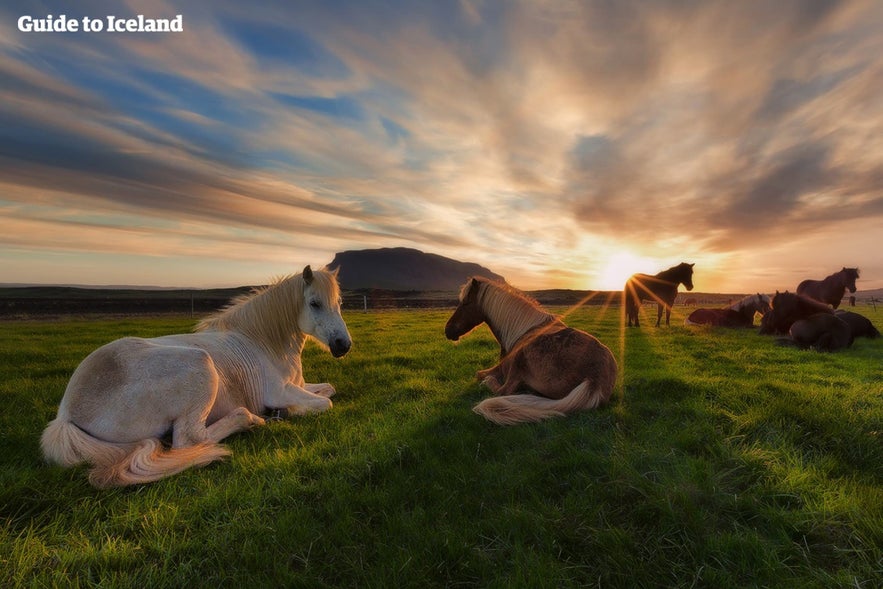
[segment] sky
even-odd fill
[[[337,251],[383,247],[409,247],[487,266],[519,288],[619,289],[632,272],[655,273],[683,261],[694,263],[696,291],[742,293],[794,289],[803,278],[822,278],[845,267],[860,267],[859,291],[883,287],[883,3],[873,0],[742,0],[333,1],[115,1],[6,1],[0,13],[0,283],[213,287],[265,283],[271,278],[330,263]],[[19,30],[19,18],[69,18],[181,18],[183,32],[28,32]]]

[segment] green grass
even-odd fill
[[[826,355],[782,347],[754,332],[685,328],[677,308],[669,328],[620,329],[618,310],[590,307],[571,312],[566,322],[596,334],[620,360],[621,382],[608,408],[539,424],[500,428],[471,413],[472,406],[487,394],[474,380],[475,370],[493,365],[500,351],[485,327],[453,346],[442,337],[448,311],[347,313],[355,348],[339,361],[309,344],[303,361],[308,380],[333,382],[338,391],[332,412],[277,423],[229,438],[232,459],[146,486],[97,492],[88,485],[84,468],[68,470],[44,465],[38,450],[39,434],[54,414],[69,376],[80,360],[97,346],[124,335],[151,336],[190,330],[193,322],[185,319],[77,320],[0,323],[0,587],[210,587],[269,586],[300,587],[878,587],[883,572],[883,341],[858,340],[850,350]],[[883,328],[883,310],[859,309]]]

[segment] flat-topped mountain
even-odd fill
[[[480,275],[503,281],[503,277],[478,264],[459,261],[438,255],[427,253],[411,248],[381,248],[379,249],[354,250],[337,253],[328,268],[332,270],[339,268],[338,281],[344,290],[379,289],[406,291],[456,291],[463,285],[469,276]]]

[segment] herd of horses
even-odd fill
[[[148,338],[123,337],[91,352],[73,372],[56,415],[41,436],[41,448],[47,460],[65,467],[90,463],[89,482],[100,488],[153,482],[191,467],[205,465],[230,454],[220,442],[227,436],[265,423],[265,417],[276,412],[299,415],[330,410],[335,387],[327,383],[307,384],[302,374],[301,355],[306,339],[315,338],[337,358],[348,353],[352,342],[340,310],[340,293],[336,271],[312,270],[308,265],[301,274],[285,277],[267,287],[233,301],[230,306],[200,322],[195,333]],[[500,346],[500,360],[494,367],[477,371],[477,378],[496,395],[479,402],[473,410],[500,426],[537,421],[603,405],[610,399],[617,377],[617,363],[609,348],[589,333],[569,327],[527,295],[503,282],[472,276],[460,290],[458,305],[444,327],[445,336],[455,342],[481,324],[487,324]],[[756,313],[762,314],[760,334],[786,334],[795,345],[823,350],[846,348],[857,336],[876,337],[880,334],[864,316],[836,309],[847,288],[854,293],[858,270],[845,268],[821,281],[803,281],[794,293],[749,296],[724,309],[697,309],[687,318],[686,324],[751,328]],[[693,264],[682,263],[655,275],[634,274],[622,291],[629,325],[640,326],[639,309],[645,299],[657,303],[657,327],[664,311],[668,325],[679,284],[692,291]]]
[[[799,283],[795,293],[777,291],[773,297],[759,293],[747,296],[729,307],[716,309],[695,309],[685,320],[686,325],[707,325],[732,328],[753,327],[756,313],[761,315],[760,334],[785,336],[777,341],[806,349],[829,352],[849,347],[856,337],[878,338],[879,332],[867,318],[857,313],[837,309],[846,292],[855,293],[859,269],[845,267],[821,280],[808,279]],[[667,326],[679,285],[683,284],[688,291],[692,289],[692,265],[683,263],[655,275],[635,274],[626,283],[623,293],[629,326],[639,326],[638,309],[644,300],[654,301],[658,304],[657,327],[665,309]]]

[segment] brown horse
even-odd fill
[[[797,321],[818,313],[834,314],[833,309],[823,303],[804,296],[788,292],[781,293],[777,291],[771,302],[771,311],[764,315],[761,322],[760,334],[787,334],[792,324]]]
[[[638,311],[642,302],[646,300],[655,301],[658,305],[658,309],[656,327],[660,325],[663,309],[666,314],[666,325],[670,325],[670,315],[677,293],[678,285],[682,283],[688,291],[693,289],[692,277],[694,264],[680,263],[679,265],[672,267],[653,276],[639,273],[631,276],[626,283],[623,293],[628,321],[628,326],[632,326],[633,321],[636,327],[640,327]]]
[[[828,313],[816,313],[806,318],[795,321],[789,329],[789,334],[795,345],[803,349],[813,349],[820,352],[831,352],[851,346],[854,340],[854,336],[849,324],[834,314]]]
[[[821,281],[808,279],[801,282],[796,289],[796,293],[832,305],[834,309],[837,309],[847,289],[852,293],[856,293],[856,281],[859,277],[859,268],[844,268],[840,271],[828,276]]]
[[[701,308],[694,311],[686,318],[685,325],[708,325],[733,328],[746,327],[753,327],[755,314],[760,313],[763,317],[770,309],[770,297],[759,293],[744,298],[729,307],[721,309],[707,309]]]
[[[473,276],[461,289],[458,306],[445,326],[445,336],[453,342],[482,323],[486,323],[501,346],[501,360],[495,367],[477,372],[477,378],[497,395],[480,402],[473,410],[489,420],[500,425],[534,422],[584,409],[596,408],[609,400],[616,380],[617,364],[610,350],[592,335],[566,326],[560,319],[546,312],[533,300],[507,284]]]
[[[872,339],[879,337],[880,333],[869,319],[857,313],[843,310],[834,311],[836,316],[846,322],[850,327],[854,337],[866,337]]]

